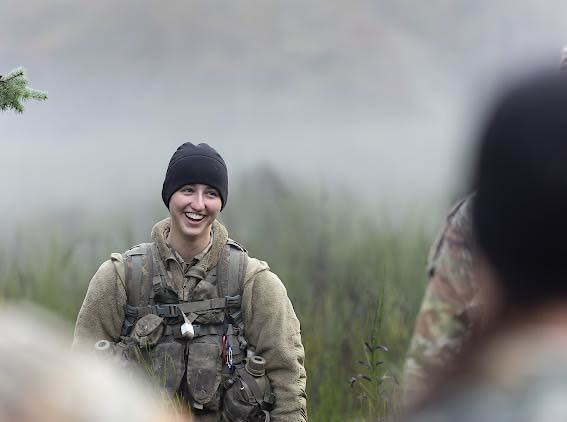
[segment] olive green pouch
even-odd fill
[[[186,345],[182,343],[172,340],[173,341],[159,343],[152,351],[153,359],[152,358],[154,375],[158,382],[170,395],[174,395],[179,388],[185,371],[185,351]]]
[[[202,337],[195,339],[188,346],[187,376],[188,390],[194,401],[193,406],[197,408],[216,410],[220,409],[220,396],[219,387],[221,380],[221,371],[222,367],[221,358],[221,348],[219,343],[219,339],[216,337]]]
[[[131,336],[132,338],[140,348],[149,348],[156,345],[164,333],[165,326],[163,318],[153,314],[147,314],[138,320],[135,325]]]

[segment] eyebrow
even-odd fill
[[[180,187],[179,189],[182,189],[188,187],[194,187],[199,184],[202,185],[206,186],[205,190],[213,190],[218,193],[219,192],[218,189],[212,186],[208,185],[204,183],[189,183]]]

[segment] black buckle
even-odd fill
[[[242,320],[242,312],[241,310],[237,310],[228,314],[228,318],[233,325],[237,326]]]
[[[155,312],[158,316],[165,317],[174,317],[178,315],[177,310],[178,312],[177,305],[164,304],[162,305],[154,305]]]
[[[241,296],[239,295],[235,295],[237,296],[227,296],[225,297],[225,301],[226,307],[232,307],[232,308],[236,307],[240,307],[241,303]]]
[[[130,333],[134,325],[133,321],[132,321],[127,318],[126,318],[123,323],[121,331],[121,336],[128,336]]]
[[[128,304],[126,304],[125,307],[124,306],[126,316],[132,317],[136,318],[138,316],[139,312],[137,307],[132,306]]]

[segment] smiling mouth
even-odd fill
[[[206,217],[203,215],[191,212],[187,212],[183,214],[190,220],[196,222],[203,220]]]

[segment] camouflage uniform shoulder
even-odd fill
[[[420,310],[417,316],[414,332],[407,355],[404,385],[404,401],[408,404],[420,397],[427,388],[427,381],[449,363],[459,352],[462,346],[478,322],[472,306],[479,290],[478,286],[473,276],[473,244],[471,208],[472,195],[457,203],[449,213],[445,224],[431,250],[428,265],[428,283]]]
[[[443,246],[447,243],[456,242],[462,245],[462,247],[468,250],[472,249],[473,236],[472,231],[472,200],[475,194],[471,194],[457,202],[450,210],[447,216],[445,224],[439,232],[429,252],[427,263],[427,274],[430,279],[435,273],[439,258],[442,252]]]
[[[472,234],[472,205],[474,194],[469,195],[457,203],[451,210],[448,215],[447,220],[448,224],[468,234]]]

